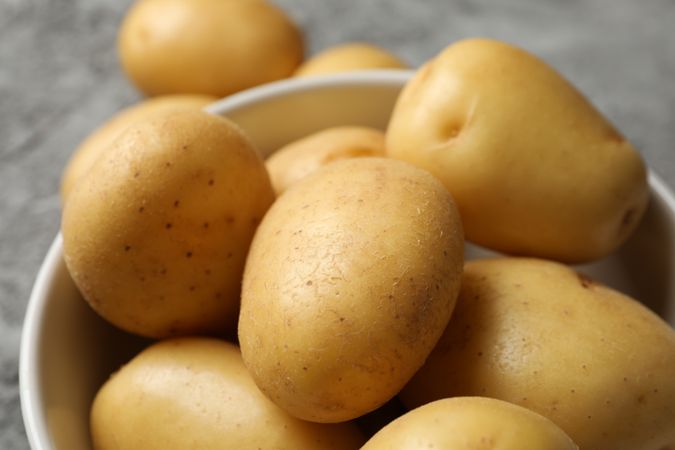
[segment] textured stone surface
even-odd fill
[[[20,413],[17,375],[19,337],[26,304],[35,275],[59,224],[58,184],[61,170],[73,149],[84,136],[118,109],[140,98],[121,72],[115,54],[115,32],[129,0],[0,0],[0,448],[5,450],[28,449]],[[675,186],[675,59],[675,0],[654,0],[639,2],[632,0],[477,0],[422,0],[414,3],[408,0],[277,0],[303,27],[308,41],[308,53],[345,40],[367,40],[389,48],[416,66],[455,40],[473,35],[501,38],[524,47],[546,59],[577,85],[640,148],[648,162],[671,186]]]

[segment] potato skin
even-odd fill
[[[156,343],[143,351],[111,377],[98,392],[91,409],[91,430],[95,450],[175,450],[192,449],[215,450],[237,449],[320,450],[355,450],[365,441],[356,426],[350,423],[331,425],[318,424],[301,421],[287,414],[266,398],[258,389],[246,370],[237,347],[224,341],[206,338],[175,338]]]
[[[642,305],[618,292],[597,283],[561,264],[542,260],[519,258],[503,258],[471,261],[466,264],[457,306],[443,336],[425,364],[400,394],[406,406],[412,407],[445,397],[478,395],[500,399],[521,405],[547,417],[563,429],[582,449],[605,450],[661,450],[675,441],[675,333],[670,326]]]
[[[494,399],[478,397],[457,397],[435,401],[419,407],[405,414],[386,426],[372,437],[360,450],[426,450],[432,448],[448,450],[465,450],[488,449],[511,450],[579,450],[573,441],[558,427],[548,419],[525,408],[506,402]]]
[[[72,278],[88,302],[101,316],[126,331],[150,337],[208,333],[233,333],[237,318],[241,278],[248,247],[258,223],[275,198],[262,159],[241,131],[227,119],[199,111],[184,111],[143,121],[127,129],[115,142],[105,157],[96,162],[71,193],[64,209],[62,223],[64,258]]]
[[[463,219],[467,240],[504,253],[574,262],[590,261],[606,255],[622,244],[638,225],[648,202],[647,172],[644,163],[636,150],[568,81],[538,58],[520,49],[501,42],[484,39],[469,39],[453,44],[421,68],[403,90],[396,104],[387,132],[387,148],[389,155],[425,168],[438,177],[453,194]]]
[[[372,156],[385,156],[384,135],[382,131],[367,127],[345,126],[326,129],[292,142],[279,149],[266,160],[266,165],[277,196],[281,194],[296,182],[325,165],[335,161],[348,158]]]
[[[120,111],[105,123],[95,130],[80,144],[71,157],[63,173],[60,192],[62,204],[66,201],[68,195],[76,182],[93,164],[122,132],[132,124],[155,115],[186,110],[201,109],[215,101],[216,97],[204,95],[166,95],[145,100]]]
[[[124,71],[141,91],[150,96],[175,93],[199,93],[222,97],[244,89],[290,76],[302,60],[304,51],[302,36],[297,27],[283,11],[269,2],[261,0],[139,0],[129,10],[120,28],[118,36],[118,51]]]
[[[404,69],[408,68],[407,64],[387,50],[371,44],[358,42],[343,44],[328,48],[319,53],[306,61],[295,71],[294,76],[299,77],[304,77],[361,70],[376,69]]]
[[[440,335],[454,307],[463,260],[463,238],[460,221],[451,197],[439,182],[428,173],[402,162],[381,158],[358,158],[336,162],[321,169],[298,183],[277,199],[258,229],[247,260],[242,291],[242,304],[238,331],[243,358],[257,384],[273,401],[296,417],[319,422],[337,422],[352,419],[375,409],[394,396],[421,365]]]

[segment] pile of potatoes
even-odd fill
[[[137,89],[148,98],[119,112],[106,123],[91,133],[73,153],[62,178],[60,194],[63,204],[77,180],[88,170],[117,136],[130,125],[144,118],[179,111],[200,109],[222,97],[256,86],[290,77],[307,77],[360,70],[385,69],[408,69],[408,64],[384,48],[363,42],[347,42],[330,47],[304,61],[305,46],[301,30],[284,11],[266,0],[136,0],[120,25],[117,47],[122,70]]]
[[[328,49],[303,63],[304,45],[301,31],[287,14],[272,3],[265,0],[240,1],[230,0],[138,0],[128,12],[120,28],[118,46],[122,68],[139,90],[151,96],[186,93],[212,95],[220,97],[252,87],[292,76],[308,76],[361,69],[388,68],[405,68],[407,64],[386,50],[376,46],[359,42],[342,44]]]
[[[420,68],[401,92],[386,131],[357,127],[329,128],[282,147],[264,162],[242,129],[228,120],[199,110],[217,97],[296,73],[301,76],[367,67],[402,67],[400,60],[363,43],[337,48],[299,67],[302,47],[297,30],[280,11],[262,0],[215,1],[141,0],[130,12],[119,34],[124,67],[143,91],[158,96],[122,113],[83,142],[64,173],[62,235],[65,262],[75,283],[93,310],[122,330],[158,340],[113,374],[98,392],[91,409],[91,433],[95,449],[363,449],[664,450],[675,447],[675,331],[638,302],[575,271],[566,264],[597,260],[613,252],[633,233],[645,211],[649,194],[646,169],[636,149],[568,82],[537,57],[510,45],[484,38],[456,42]],[[251,45],[279,45],[269,72],[225,74],[203,66],[202,46],[219,27],[218,14],[229,17],[232,32]],[[180,30],[199,19],[203,30],[177,47],[195,59],[192,75],[181,75],[167,29]],[[254,54],[239,55],[229,47],[209,62],[245,70]],[[464,261],[464,238],[504,256]],[[263,36],[238,27],[248,17],[265,22]],[[160,8],[172,21],[154,21]]]

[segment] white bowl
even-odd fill
[[[57,235],[38,274],[27,309],[22,337],[20,367],[21,404],[28,437],[34,450],[91,450],[88,426],[89,407],[96,391],[109,374],[149,342],[114,329],[97,316],[82,299],[67,272],[62,256],[61,236]],[[299,137],[326,127],[341,125],[363,125],[384,129],[399,91],[412,74],[408,71],[373,71],[332,76],[281,81],[234,95],[210,106],[209,111],[229,117],[243,127],[263,154],[267,155],[276,148]],[[633,237],[615,254],[593,264],[580,266],[584,272],[642,301],[675,325],[675,281],[672,276],[675,259],[675,197],[658,177],[650,173],[651,203],[643,222]],[[483,250],[468,246],[467,257],[485,254]]]

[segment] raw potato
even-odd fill
[[[411,408],[445,397],[477,395],[496,398],[521,405],[547,417],[563,429],[582,449],[603,450],[664,450],[675,443],[675,334],[671,327],[644,306],[618,292],[598,284],[561,264],[536,259],[505,258],[473,261],[466,263],[459,300],[446,331],[426,363],[401,393],[401,398]]]
[[[272,4],[262,0],[139,0],[129,10],[119,30],[118,50],[124,70],[139,89],[149,96],[173,93],[201,93],[220,97],[255,86],[290,76],[302,60],[304,49],[300,31],[284,12]]]
[[[63,173],[60,192],[63,205],[77,180],[84,174],[122,132],[131,125],[139,121],[156,115],[185,110],[201,109],[215,101],[216,97],[201,95],[167,95],[146,100],[120,111],[108,121],[89,135],[74,152]]]
[[[337,422],[352,419],[375,409],[395,395],[422,364],[438,339],[453,310],[463,264],[463,238],[460,219],[450,195],[431,174],[402,162],[383,158],[359,158],[335,162],[310,175],[278,198],[263,220],[252,243],[245,270],[238,332],[243,358],[257,384],[273,401],[296,417],[319,422]]]
[[[278,196],[295,183],[326,164],[339,160],[356,157],[377,156],[385,156],[384,135],[382,131],[366,127],[344,126],[346,127],[335,127],[323,130],[288,144],[274,153],[267,159],[266,164],[275,191]]]
[[[439,400],[422,406],[405,414],[382,429],[363,446],[361,450],[426,450],[430,449],[457,450],[497,449],[502,450],[579,450],[573,441],[558,427],[548,419],[529,410],[513,404],[493,399],[477,397],[458,397]]]
[[[64,256],[71,276],[89,304],[102,316],[124,330],[150,337],[162,337],[181,334],[234,332],[237,318],[241,278],[247,251],[258,223],[275,198],[262,159],[239,129],[226,119],[199,111],[184,111],[154,118],[131,126],[113,143],[113,147],[106,157],[96,162],[71,193],[64,209],[62,225]]]
[[[405,69],[409,67],[397,57],[386,50],[377,46],[365,43],[349,43],[332,47],[325,50],[306,61],[297,69],[294,75],[300,77],[312,76],[360,70],[377,69]]]
[[[95,450],[179,450],[188,449],[211,450],[247,449],[304,450],[357,450],[364,440],[357,428],[351,423],[328,425],[305,422],[288,415],[265,397],[258,389],[246,370],[237,347],[224,341],[204,338],[184,338],[167,340],[150,346],[112,376],[99,391],[93,403],[91,414],[91,430]]]
[[[404,89],[396,104],[387,132],[387,149],[390,155],[429,170],[443,182],[455,199],[463,219],[467,240],[509,254],[542,257],[567,262],[591,261],[608,254],[625,241],[639,223],[648,202],[648,190],[645,165],[633,146],[568,82],[553,69],[531,54],[501,42],[482,39],[471,39],[454,44],[420,69]]]

